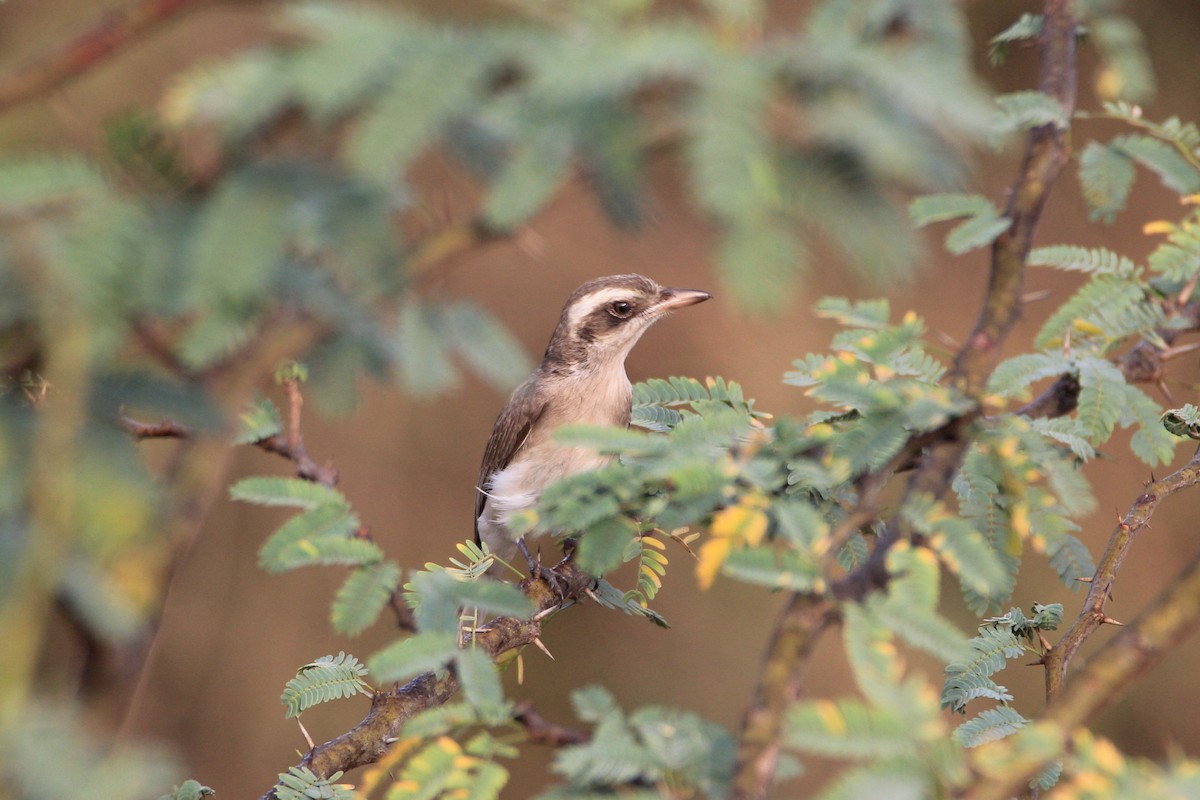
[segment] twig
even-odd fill
[[[169,420],[163,420],[157,423],[144,423],[122,414],[118,416],[118,425],[137,441],[153,438],[163,438],[186,439],[192,436],[191,430],[176,422]]]
[[[744,714],[739,735],[739,747],[732,798],[766,798],[775,776],[781,746],[780,738],[785,710],[799,698],[803,687],[804,669],[822,633],[837,620],[837,612],[831,601],[820,595],[795,593],[791,598],[777,624],[767,652],[754,698]]]
[[[1057,736],[1059,748],[1040,742],[1039,748],[1047,753],[1047,761],[1066,748],[1072,731],[1108,706],[1140,675],[1152,668],[1174,647],[1200,627],[1200,558],[1196,558],[1136,621],[1108,643],[1048,706],[1037,727],[1040,735]],[[1032,758],[1006,764],[1003,770],[984,770],[994,752],[1011,746],[1010,742],[1002,740],[981,746],[974,752],[972,760],[977,767],[974,781],[958,796],[971,800],[1005,800],[1020,791],[1046,765]]]
[[[376,693],[366,716],[355,728],[311,750],[300,763],[321,777],[377,762],[398,737],[405,723],[420,711],[446,703],[458,690],[460,684],[450,670],[440,674],[426,673],[393,691]],[[532,619],[524,620],[502,616],[470,634],[472,645],[493,657],[529,644],[540,635],[540,623]],[[526,579],[520,587],[537,609],[542,610],[561,605],[565,601],[580,598],[595,580],[568,562],[556,567],[559,587],[553,588],[543,579]],[[277,796],[273,787],[259,800],[271,800]]]
[[[339,477],[338,470],[330,464],[320,465],[308,454],[301,432],[301,416],[303,404],[303,397],[297,379],[287,379],[282,382],[288,401],[287,425],[283,436],[275,435],[256,442],[255,445],[266,451],[280,455],[294,462],[297,466],[297,474],[300,478],[331,487],[335,486]]]
[[[514,712],[513,719],[524,727],[531,742],[556,747],[586,743],[591,738],[588,733],[550,722],[537,711],[530,702],[526,701],[518,704]]]
[[[1047,700],[1051,702],[1063,693],[1066,683],[1066,675],[1071,659],[1091,634],[1107,621],[1104,609],[1114,582],[1125,557],[1141,530],[1145,528],[1162,500],[1182,490],[1200,483],[1200,449],[1184,467],[1163,478],[1149,483],[1114,529],[1104,553],[1090,582],[1088,594],[1078,617],[1064,636],[1044,657]]]
[[[81,33],[39,61],[0,78],[0,113],[51,91],[100,64],[150,30],[190,9],[207,4],[212,0],[142,0],[120,11],[107,14]]]
[[[1011,188],[1005,214],[1012,224],[993,242],[988,286],[982,311],[973,332],[959,350],[949,375],[950,383],[970,398],[980,399],[1003,344],[1020,314],[1023,280],[1028,253],[1049,192],[1069,157],[1065,131],[1053,124],[1032,129],[1018,174]],[[748,709],[741,733],[733,796],[739,800],[767,797],[778,752],[782,710],[776,707],[798,697],[801,670],[819,635],[835,620],[835,612],[820,599],[795,594],[780,622],[752,706]],[[1041,91],[1058,101],[1069,118],[1075,104],[1075,23],[1068,0],[1045,0],[1041,52]],[[952,420],[932,435],[925,434],[915,455],[918,462],[905,491],[905,499],[921,494],[939,498],[949,489],[970,441],[964,432],[980,413],[978,408]],[[833,594],[841,600],[857,600],[887,584],[886,555],[894,543],[914,537],[906,521],[898,515],[891,519],[865,564],[833,587]],[[861,508],[870,511],[871,501]],[[864,485],[871,486],[871,475]]]
[[[1165,375],[1165,362],[1182,349],[1171,347],[1182,334],[1200,330],[1200,303],[1185,301],[1174,308],[1173,321],[1183,320],[1184,324],[1161,328],[1155,332],[1167,349],[1148,340],[1143,340],[1122,356],[1113,359],[1113,363],[1120,369],[1126,380],[1132,383],[1161,383]],[[1060,377],[1017,413],[1034,418],[1063,416],[1075,410],[1080,389],[1077,377],[1068,373]]]

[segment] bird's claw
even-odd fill
[[[567,580],[565,575],[558,571],[561,566],[571,559],[570,553],[553,567],[543,567],[540,560],[540,553],[536,556],[531,554],[523,539],[518,541],[518,547],[526,559],[530,569],[530,575],[533,580],[543,580],[558,596],[561,603],[566,601],[566,588]]]

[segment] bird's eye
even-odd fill
[[[612,302],[609,307],[609,313],[613,316],[622,319],[628,318],[631,314],[633,309],[631,302],[618,300]]]

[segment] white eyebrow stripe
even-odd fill
[[[617,299],[629,299],[636,293],[628,288],[616,287],[599,289],[579,299],[569,308],[568,317],[569,325],[573,330],[580,321],[597,309]]]

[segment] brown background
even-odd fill
[[[928,263],[908,286],[873,286],[846,276],[843,265],[818,253],[804,293],[777,319],[750,318],[720,297],[710,260],[711,231],[688,206],[677,174],[667,165],[655,166],[652,222],[638,235],[614,233],[584,192],[569,187],[534,223],[523,247],[501,243],[451,264],[435,292],[476,299],[511,325],[532,355],[540,353],[566,294],[588,277],[622,271],[640,271],[664,283],[715,290],[719,297],[656,326],[628,360],[632,379],[670,375],[720,375],[739,381],[766,411],[796,415],[809,409],[803,394],[779,381],[793,358],[823,348],[832,329],[805,311],[823,294],[889,295],[896,313],[913,307],[937,330],[958,341],[968,330],[984,288],[986,257],[981,251],[953,260],[940,255],[932,238]],[[328,604],[342,572],[325,568],[269,578],[255,568],[255,552],[280,515],[221,501],[187,559],[169,595],[165,623],[125,732],[162,738],[175,745],[193,775],[227,798],[258,796],[305,746],[293,722],[284,721],[278,693],[299,664],[343,648],[364,658],[390,638],[384,623],[354,641],[335,636],[327,623]],[[510,687],[515,697],[531,697],[552,720],[574,722],[564,701],[573,687],[605,682],[628,708],[648,703],[677,704],[734,727],[757,674],[758,656],[778,610],[779,597],[724,581],[706,593],[696,590],[685,555],[673,551],[673,570],[658,607],[675,626],[665,632],[636,619],[588,607],[566,615],[546,632],[555,661],[527,652],[524,687]],[[320,459],[335,458],[346,491],[389,554],[408,566],[444,560],[471,531],[472,488],[482,446],[504,397],[469,377],[458,391],[432,401],[416,401],[388,387],[363,384],[364,402],[350,419],[308,419],[309,449]],[[99,121],[120,109],[153,103],[172,74],[203,57],[234,50],[262,34],[261,6],[232,4],[197,11],[161,29],[99,69],[45,99],[0,116],[0,154],[23,153],[65,147],[96,149]],[[1174,744],[1200,755],[1197,670],[1200,643],[1191,640],[1101,719],[1098,727],[1130,752],[1161,758]],[[1147,115],[1200,118],[1200,74],[1193,54],[1200,3],[1140,0],[1129,8],[1146,33],[1162,88]],[[1180,207],[1151,177],[1142,175],[1128,211],[1113,227],[1089,225],[1073,177],[1056,188],[1038,243],[1074,242],[1111,247],[1141,258],[1154,243],[1139,232],[1143,221],[1178,216]],[[1110,614],[1131,619],[1196,549],[1198,495],[1170,500],[1125,565]],[[75,0],[10,0],[0,6],[0,70],[18,65],[118,3]],[[1095,554],[1148,475],[1117,440],[1088,470],[1096,482],[1099,510],[1083,523],[1083,537]],[[1060,588],[1042,557],[1028,557],[1014,604],[1062,601],[1073,616],[1081,598]],[[446,208],[466,213],[474,196],[466,179],[432,157],[419,167],[419,182],[443,196]],[[817,654],[811,678],[812,692],[836,695],[851,690],[835,636]],[[356,722],[367,705],[361,697],[307,712],[305,725],[320,741]],[[999,199],[1014,167],[1015,147],[998,156],[981,153],[973,188]],[[1028,4],[977,3],[967,6],[977,40],[984,41]],[[991,69],[979,55],[979,73],[1000,92],[1029,87],[1031,56],[1018,54],[1004,70]],[[1039,708],[1041,670],[1013,667],[1001,677],[1027,713]],[[504,796],[525,798],[543,784],[547,752],[533,748]],[[1195,402],[1195,357],[1177,366],[1176,402]],[[237,462],[242,472],[282,472],[281,463],[249,450]],[[1012,352],[1027,342],[1050,306],[1033,305],[1018,331]],[[1033,273],[1028,288],[1051,288],[1060,300],[1072,284],[1055,276]],[[825,778],[818,764],[803,781],[779,792],[780,797],[798,796]],[[1081,108],[1094,107],[1089,57],[1084,55]],[[1105,125],[1083,123],[1075,129],[1076,143],[1112,132]],[[804,3],[774,3],[779,22],[802,16]],[[461,14],[493,7],[457,2]]]

